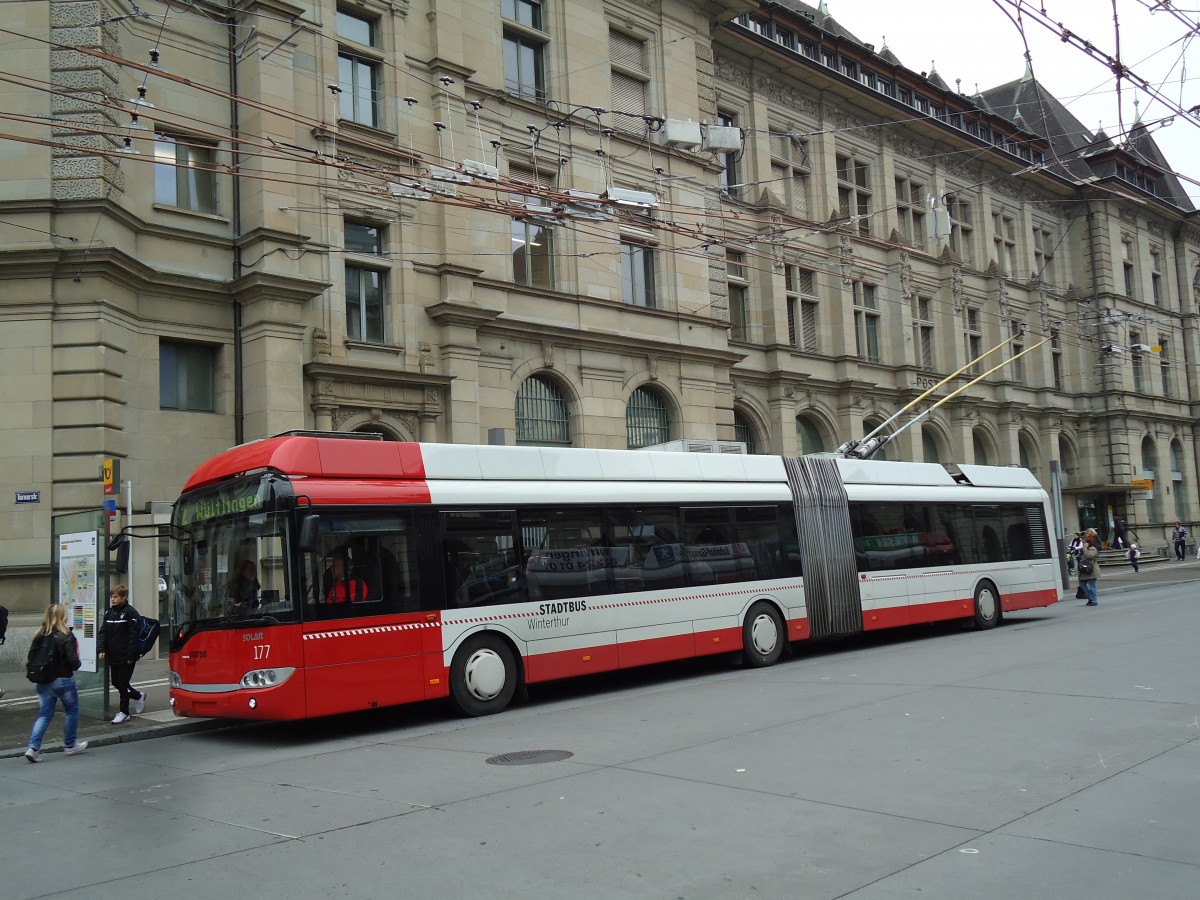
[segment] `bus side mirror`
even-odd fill
[[[309,553],[318,552],[320,544],[320,516],[316,514],[309,514],[304,517],[301,524],[299,539],[299,551]]]

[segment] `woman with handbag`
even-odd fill
[[[1098,589],[1099,569],[1098,558],[1099,554],[1098,545],[1098,540],[1094,532],[1089,531],[1084,543],[1084,548],[1078,562],[1079,582],[1080,591],[1087,597],[1086,606],[1098,606]]]
[[[60,604],[53,604],[48,607],[31,646],[30,657],[32,661],[40,643],[50,642],[48,681],[39,681],[36,688],[39,699],[39,716],[33,727],[24,757],[32,764],[42,760],[42,741],[56,711],[57,703],[61,701],[65,710],[64,755],[72,755],[85,751],[88,745],[86,741],[77,741],[77,730],[79,714],[79,696],[73,673],[81,667],[76,638],[67,626],[67,608]]]

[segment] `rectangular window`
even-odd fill
[[[544,55],[547,38],[542,32],[542,4],[533,0],[502,0],[502,15],[505,20],[503,43],[503,54],[505,89],[507,93],[529,100],[542,100],[545,96]]]
[[[965,351],[968,361],[972,361],[968,372],[973,376],[979,375],[981,371],[978,360],[982,353],[982,336],[979,310],[975,308],[966,308],[966,317]]]
[[[611,108],[617,113],[612,120],[618,129],[641,135],[645,133],[646,122],[638,117],[645,116],[647,111],[646,95],[649,78],[647,70],[645,42],[623,32],[609,29],[609,46],[611,66]]]
[[[772,173],[771,193],[782,199],[784,207],[790,214],[802,218],[810,218],[809,183],[811,170],[806,141],[789,133],[773,133],[771,137]]]
[[[1125,294],[1130,297],[1134,297],[1135,274],[1133,256],[1133,246],[1131,241],[1127,240],[1122,242],[1122,253],[1123,279]]]
[[[870,236],[871,191],[869,162],[853,155],[837,154],[836,159],[836,170],[838,185],[839,216],[852,225],[853,229],[862,236]]]
[[[916,296],[913,301],[913,326],[914,348],[917,367],[925,371],[931,371],[935,370],[934,353],[934,326],[932,318],[932,300],[928,297]]]
[[[381,343],[385,341],[385,300],[386,272],[374,266],[366,265],[348,257],[345,266],[346,330],[348,340]],[[383,252],[383,230],[375,225],[346,221],[344,243],[347,254],[381,256]]]
[[[1158,352],[1160,363],[1160,372],[1163,397],[1168,399],[1172,399],[1174,395],[1171,376],[1171,372],[1168,354],[1168,344],[1167,340],[1164,336],[1160,335],[1158,339]]]
[[[155,202],[197,212],[212,214],[217,212],[215,167],[216,163],[215,145],[187,137],[157,133],[154,144],[155,162]]]
[[[992,214],[993,226],[993,239],[997,265],[1003,273],[1010,278],[1018,277],[1015,232],[1015,219],[1003,213],[998,212]]]
[[[1129,335],[1130,345],[1130,354],[1133,376],[1133,388],[1137,393],[1146,393],[1145,372],[1142,338],[1141,332],[1130,331]]]
[[[1010,333],[1013,339],[1010,345],[1012,362],[1011,369],[1011,379],[1020,383],[1025,383],[1025,358],[1018,355],[1025,350],[1025,328],[1024,323],[1010,319]]]
[[[952,194],[947,197],[947,206],[950,218],[950,226],[949,245],[952,253],[956,255],[964,262],[973,263],[973,221],[971,204],[957,195]]]
[[[340,45],[338,55],[339,101],[339,116],[344,119],[372,127],[380,127],[380,82],[381,60],[372,57],[369,51],[379,49],[376,22],[339,10],[336,16],[336,26],[339,39],[344,42],[352,42],[359,46]]]
[[[639,244],[622,241],[620,245],[621,263],[622,299],[625,304],[649,308],[656,308],[654,252],[652,248]]]
[[[1054,389],[1060,391],[1064,390],[1063,377],[1062,348],[1060,341],[1060,332],[1056,329],[1051,329],[1050,334],[1051,357],[1052,363],[1052,381]]]
[[[740,188],[739,158],[741,154],[740,150],[735,152],[724,152],[719,154],[719,160],[722,167],[718,180],[720,190],[730,196],[735,198],[739,196]],[[717,123],[723,127],[737,127],[737,115],[727,112],[718,112]]]
[[[216,352],[214,347],[204,345],[160,340],[159,345],[160,369],[160,409],[213,412],[215,408],[215,384]]]
[[[879,337],[880,327],[880,315],[878,308],[875,286],[855,281],[852,286],[853,292],[856,347],[857,356],[862,360],[874,363],[881,362]]]
[[[815,289],[815,276],[812,271],[788,264],[785,269],[785,289],[788,300],[789,326],[789,340],[795,349],[813,353],[820,352],[819,331],[820,304]]]
[[[1160,252],[1156,249],[1151,249],[1151,263],[1152,295],[1155,305],[1162,306],[1164,298],[1162,270],[1161,269],[1161,257]]]
[[[728,295],[729,317],[731,328],[730,339],[744,342],[750,340],[749,287],[746,276],[746,255],[738,251],[728,251],[726,255],[727,285]]]
[[[925,242],[925,216],[926,204],[925,187],[922,183],[898,176],[895,180],[897,217],[900,234],[907,243],[916,247],[923,247]]]
[[[553,259],[554,241],[553,220],[539,213],[545,202],[540,195],[515,193],[509,195],[510,201],[527,212],[516,214],[511,222],[511,234],[514,280],[518,284],[550,289],[554,287]],[[531,190],[548,191],[552,187],[548,179],[532,170],[525,170],[510,166],[510,179],[529,184]]]
[[[1046,226],[1034,225],[1033,230],[1034,262],[1034,272],[1041,281],[1052,284],[1056,282],[1054,267],[1054,253],[1056,244],[1052,230]]]

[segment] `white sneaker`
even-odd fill
[[[143,713],[145,708],[146,692],[142,691],[139,697],[135,702],[134,709],[135,714],[139,715]]]
[[[126,722],[130,719],[129,715],[123,712],[118,712],[111,721],[113,725],[114,724],[120,724]]]
[[[72,755],[84,752],[88,746],[88,741],[77,741],[76,744],[70,747],[64,747],[64,755]]]
[[[42,758],[42,754],[40,750],[34,750],[33,748],[29,748],[24,752],[24,757],[31,763],[35,763],[40,762]]]

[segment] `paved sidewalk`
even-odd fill
[[[78,739],[88,741],[91,748],[172,734],[232,727],[243,727],[248,723],[231,720],[178,718],[170,711],[167,684],[168,662],[164,659],[142,660],[137,666],[133,685],[146,690],[149,695],[145,713],[121,725],[81,715]],[[0,686],[6,693],[0,701],[0,759],[17,756],[24,752],[33,723],[37,717],[36,689],[19,673],[0,673]],[[1189,559],[1181,562],[1172,560],[1144,565],[1138,574],[1127,566],[1102,566],[1099,588],[1102,606],[1106,594],[1136,590],[1148,586],[1185,583],[1200,580],[1200,561]],[[60,705],[43,746],[45,752],[58,752],[62,746],[63,713]],[[1075,603],[1075,583],[1073,579],[1069,588],[1062,591],[1060,602]],[[109,689],[113,715],[117,706],[117,694]]]

